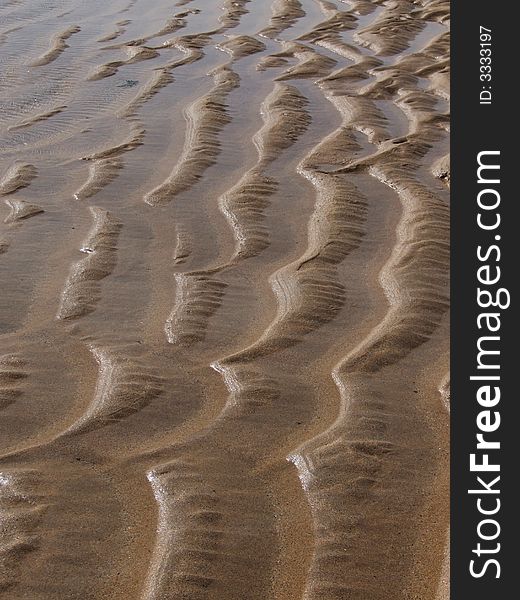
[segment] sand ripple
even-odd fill
[[[39,600],[62,598],[257,600],[435,600],[447,596],[449,457],[449,132],[450,14],[447,0],[355,0],[261,0],[62,2],[17,0],[3,4],[0,29],[2,100],[0,159],[0,414],[0,520],[0,597]]]

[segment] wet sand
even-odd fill
[[[85,599],[142,600],[436,600],[448,598],[449,302],[449,4],[444,0],[272,0],[124,0],[81,2],[74,0],[10,0],[0,5],[0,343],[0,598],[27,600]]]

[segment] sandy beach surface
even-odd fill
[[[0,598],[23,600],[444,600],[448,599],[449,300],[449,3],[445,0],[1,0],[0,19]]]

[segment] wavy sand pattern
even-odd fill
[[[0,114],[0,414],[0,598],[30,600],[73,598],[128,600],[435,600],[448,598],[449,244],[449,3],[444,0],[208,0],[94,2],[22,0],[5,5],[0,30],[3,95]]]

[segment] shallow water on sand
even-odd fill
[[[445,598],[448,509],[448,391],[449,161],[449,3],[445,1],[211,0],[112,0],[10,0],[0,4],[0,502],[0,598],[31,599],[389,600]]]

